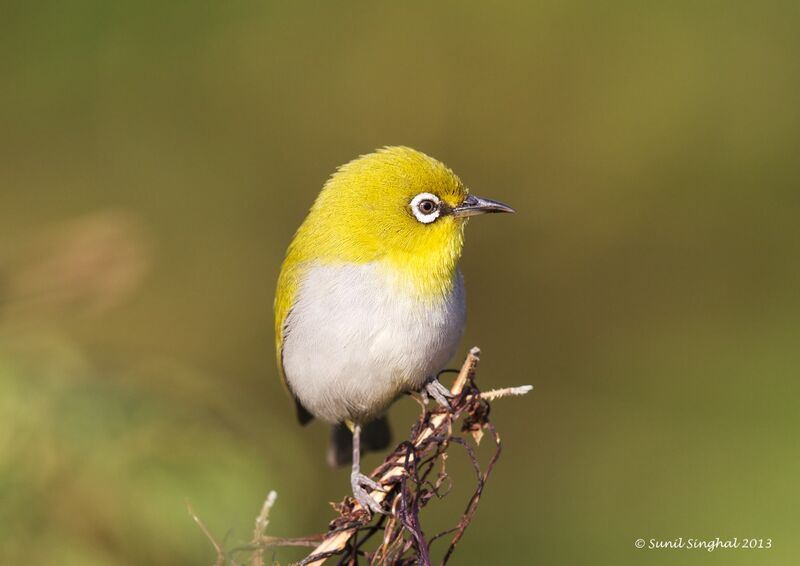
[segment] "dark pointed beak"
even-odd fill
[[[452,214],[455,217],[466,217],[489,213],[515,213],[514,209],[500,202],[475,196],[470,194],[466,197],[462,203],[453,209]]]

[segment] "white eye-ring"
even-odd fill
[[[426,224],[433,222],[440,216],[440,199],[434,194],[424,192],[417,195],[411,200],[410,205],[412,211],[416,219],[420,222]]]

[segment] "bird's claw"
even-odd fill
[[[361,507],[380,514],[387,514],[379,502],[376,501],[365,488],[368,488],[372,490],[385,491],[383,487],[378,483],[364,474],[354,471],[351,475],[351,485],[354,497]]]
[[[450,404],[448,399],[454,397],[454,395],[448,388],[443,385],[434,377],[426,382],[421,392],[423,395],[423,399],[427,400],[425,396],[430,395],[441,406],[450,410]]]

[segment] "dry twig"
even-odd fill
[[[314,546],[314,551],[299,562],[297,566],[319,566],[331,557],[338,557],[340,565],[370,564],[431,565],[430,551],[432,543],[442,538],[452,536],[441,563],[449,560],[476,512],[486,482],[500,454],[501,444],[499,435],[489,420],[490,401],[509,396],[525,395],[532,386],[512,387],[481,393],[475,384],[475,371],[480,355],[479,348],[472,348],[450,390],[454,395],[449,409],[438,407],[430,412],[423,406],[423,413],[412,429],[410,440],[400,444],[371,475],[384,491],[374,490],[370,495],[392,511],[390,515],[373,516],[349,496],[333,506],[339,514],[330,524],[326,534],[301,538],[279,538],[265,535],[269,512],[275,500],[274,492],[270,493],[257,519],[251,544],[229,552],[251,550],[251,566],[263,566],[263,556],[265,548],[279,546]],[[448,448],[454,444],[464,448],[475,472],[477,485],[457,525],[427,540],[418,515],[432,498],[446,495],[450,481],[447,471]],[[470,433],[477,444],[486,431],[494,442],[494,452],[483,470],[474,448],[466,439],[453,433],[453,426],[459,419],[463,420],[460,431]],[[225,553],[191,509],[190,513],[214,546],[217,553],[217,566],[222,566],[225,562]],[[374,550],[365,549],[370,541],[372,546]]]
[[[251,566],[263,566],[263,554],[265,545],[263,544],[264,532],[268,524],[268,519],[269,513],[276,500],[277,494],[275,491],[270,491],[255,522],[255,527],[252,542],[256,547],[251,560]]]
[[[224,566],[225,562],[225,554],[221,545],[217,541],[200,518],[199,518],[187,500],[187,507],[189,514],[207,538],[210,541],[216,552],[216,557],[215,566]]]
[[[473,347],[464,363],[451,389],[454,396],[450,410],[438,408],[431,412],[424,411],[412,432],[412,440],[399,445],[371,475],[385,491],[374,490],[370,495],[379,502],[387,500],[393,513],[390,517],[378,517],[370,528],[371,516],[349,497],[337,507],[341,515],[332,522],[326,538],[312,553],[298,564],[302,566],[318,566],[331,556],[344,555],[342,563],[355,564],[362,555],[369,564],[403,564],[418,563],[424,566],[430,565],[430,544],[439,538],[455,532],[442,562],[447,562],[468,526],[476,510],[486,481],[500,453],[500,437],[488,419],[489,411],[488,400],[510,395],[520,395],[529,392],[530,386],[500,390],[482,396],[474,382],[475,371],[481,351]],[[435,536],[426,542],[419,520],[419,512],[433,496],[442,496],[441,489],[447,479],[446,467],[447,449],[451,443],[462,445],[466,450],[475,471],[478,485],[461,519],[455,528]],[[462,430],[471,432],[476,441],[480,440],[484,430],[488,430],[494,441],[495,451],[483,472],[473,449],[461,438],[453,435],[453,425],[459,418],[463,418]],[[365,552],[361,550],[366,540],[382,530],[382,542],[374,552]],[[442,463],[434,482],[428,479],[438,460]],[[365,533],[359,542],[358,534],[366,529]]]

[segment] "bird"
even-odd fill
[[[472,194],[452,169],[424,153],[405,146],[387,146],[343,164],[328,178],[288,247],[277,282],[274,306],[276,350],[280,377],[295,402],[298,421],[304,425],[316,417],[333,425],[327,461],[333,466],[351,464],[351,486],[354,498],[363,508],[379,513],[386,513],[367,490],[381,489],[377,483],[360,471],[361,452],[386,448],[392,440],[385,412],[394,401],[406,393],[418,393],[427,401],[429,396],[445,407],[451,392],[436,379],[456,351],[464,330],[466,312],[464,280],[458,265],[464,242],[464,229],[470,217],[490,213],[513,213],[511,206]]]

